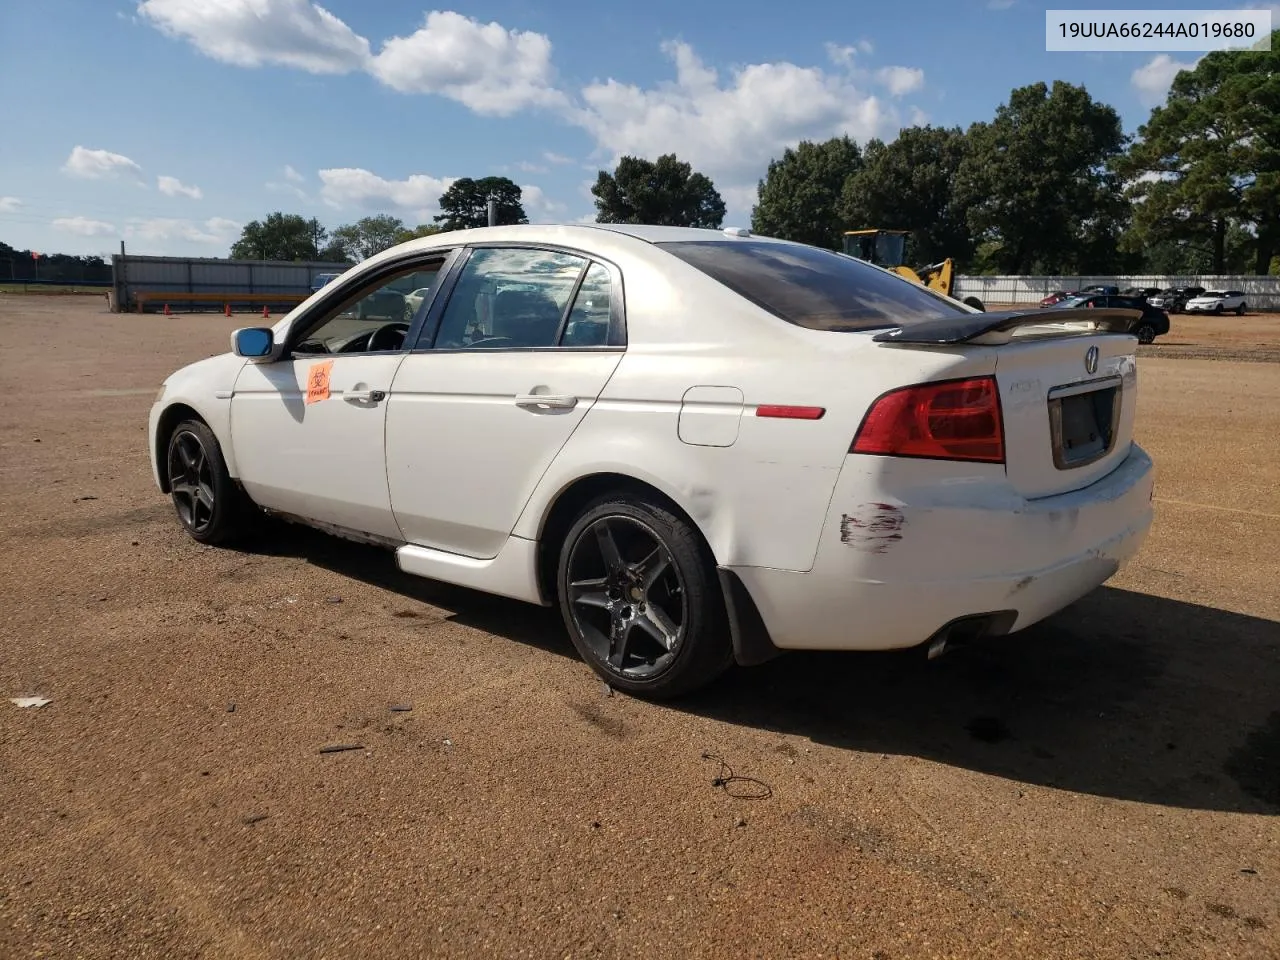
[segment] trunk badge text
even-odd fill
[[[1090,346],[1086,352],[1084,360],[1086,371],[1090,375],[1094,374],[1097,370],[1099,359],[1099,350],[1097,346]]]

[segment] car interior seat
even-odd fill
[[[493,301],[492,336],[509,338],[515,346],[550,346],[554,344],[561,317],[561,310],[548,295],[534,291],[508,290],[499,292]]]

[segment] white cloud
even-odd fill
[[[527,161],[518,161],[515,166],[520,170],[524,172],[535,173],[545,173],[549,172],[547,167]]]
[[[52,225],[55,229],[87,237],[114,235],[116,231],[115,226],[109,223],[80,216],[75,217],[59,218],[52,220]]]
[[[717,188],[755,181],[766,162],[800,140],[848,134],[858,140],[885,133],[894,123],[879,99],[860,90],[849,78],[784,62],[748,65],[734,71],[729,83],[722,85],[716,71],[705,66],[686,43],[667,43],[663,49],[676,63],[677,79],[648,90],[611,80],[586,87],[582,95],[587,107],[576,112],[574,119],[595,137],[598,145],[616,160],[625,153],[653,159],[671,151],[717,181]]]
[[[408,37],[391,37],[370,64],[369,72],[386,85],[402,93],[436,93],[459,102],[480,114],[507,116],[530,106],[552,106],[564,103],[564,95],[553,87],[552,44],[548,37],[539,33],[508,30],[495,21],[486,24],[452,11],[430,11],[422,27]]]
[[[8,213],[15,212],[18,208],[22,206],[22,201],[18,198],[10,196],[0,196],[0,213]]]
[[[906,94],[920,90],[924,84],[924,73],[922,69],[902,66],[887,66],[877,71],[876,77],[889,91],[891,95],[900,97]]]
[[[170,197],[185,196],[197,200],[202,199],[203,193],[198,186],[183,184],[178,178],[162,175],[157,178],[157,185],[160,192]]]
[[[385,211],[388,206],[423,220],[439,212],[439,199],[455,178],[439,178],[421,174],[414,174],[402,180],[389,180],[362,168],[336,168],[319,170],[318,175],[322,183],[321,196],[327,204],[335,208],[352,207],[373,211]]]
[[[566,209],[564,204],[550,199],[542,189],[535,185],[521,185],[522,204],[531,222],[560,222]]]
[[[305,177],[290,165],[286,164],[284,168],[284,174],[286,179],[293,182],[304,182]]]
[[[212,245],[228,245],[237,238],[243,226],[239,223],[226,218],[215,217],[202,221],[172,218],[131,219],[126,227],[125,236],[160,243],[170,243],[181,241]]]
[[[1198,60],[1189,62],[1177,61],[1167,54],[1162,53],[1155,56],[1149,62],[1133,71],[1130,84],[1135,88],[1139,100],[1144,106],[1152,107],[1163,103],[1174,78],[1180,71],[1194,69]]]
[[[857,52],[857,48],[853,45],[841,45],[830,42],[826,42],[825,47],[828,57],[832,63],[842,66],[848,66],[852,64]]]
[[[544,151],[542,155],[547,162],[558,165],[569,165],[575,162],[573,158],[550,151]]]
[[[929,118],[926,112],[918,107],[912,107],[910,115],[910,123],[914,126],[924,126],[928,124]]]
[[[68,175],[84,179],[107,179],[114,178],[122,174],[128,174],[134,177],[141,177],[141,167],[128,157],[102,149],[90,149],[77,145],[72,150],[62,169]]]
[[[308,201],[309,197],[308,193],[293,182],[276,182],[274,181],[265,183],[265,187],[268,191],[276,193],[285,193],[304,201]]]
[[[341,74],[365,67],[370,55],[368,41],[322,7],[307,0],[141,0],[138,11],[169,36],[185,39],[210,58],[239,66],[250,67],[272,64],[297,68],[315,74]]]

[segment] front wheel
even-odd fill
[[[1156,336],[1156,332],[1154,326],[1148,323],[1144,323],[1137,328],[1136,332],[1139,342],[1143,344],[1149,344],[1153,342]]]
[[[578,653],[603,680],[625,691],[655,699],[676,697],[709,683],[731,666],[732,654],[725,607],[711,554],[692,525],[660,504],[641,496],[611,495],[586,507],[568,532],[561,549],[556,582],[563,619]]]
[[[1243,316],[1246,311],[1246,304],[1243,302],[1237,307],[1236,312],[1238,316]]]
[[[228,542],[244,534],[252,508],[247,498],[229,475],[216,437],[206,424],[197,420],[187,420],[178,424],[170,436],[166,457],[167,477],[174,506],[180,522],[189,535],[198,542],[211,545]]]

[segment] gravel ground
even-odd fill
[[[398,574],[389,555],[290,528],[255,553],[202,548],[183,536],[148,472],[144,420],[160,379],[178,365],[225,349],[230,326],[253,318],[111,316],[97,299],[0,297],[0,533],[7,551],[0,586],[0,957],[794,957],[1277,958],[1280,950],[1280,364],[1143,356],[1139,438],[1158,460],[1156,528],[1139,558],[1109,584],[1041,626],[928,663],[901,655],[793,655],[744,672],[679,705],[657,706],[607,692],[574,656],[554,613]],[[1262,351],[1280,348],[1280,322],[1254,320]],[[50,697],[42,709],[18,709],[8,697]]]

